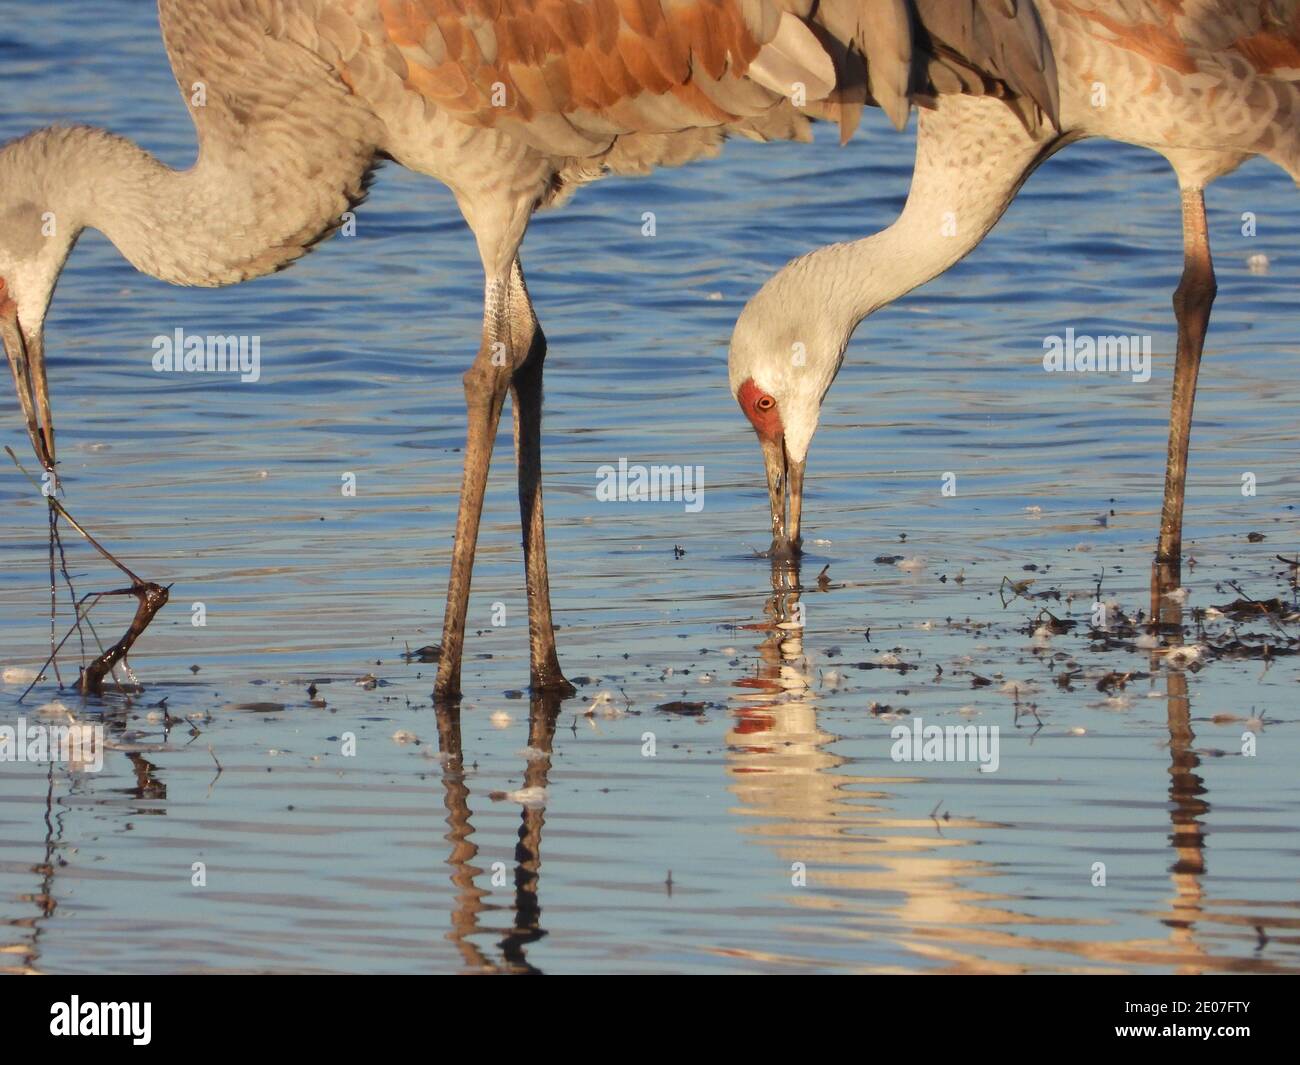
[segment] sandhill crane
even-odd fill
[[[727,134],[807,140],[808,114],[839,121],[842,138],[852,134],[864,105],[877,103],[901,127],[913,105],[951,92],[994,96],[1028,131],[1055,122],[1056,84],[1051,53],[1031,0],[184,0],[159,0],[160,22],[171,64],[196,126],[201,151],[191,170],[175,172],[126,139],[84,127],[40,130],[0,150],[0,330],[33,446],[45,469],[53,472],[56,454],[41,332],[53,288],[79,232],[98,228],[140,270],[174,284],[201,286],[233,284],[284,268],[334,229],[363,196],[376,161],[387,157],[449,185],[476,239],[485,274],[483,341],[464,379],[468,427],[436,694],[457,697],[470,580],[492,446],[507,392],[512,396],[529,611],[531,680],[534,689],[570,690],[557,660],[549,599],[540,470],[540,421],[545,341],[525,286],[519,250],[530,216],[606,173],[633,174],[713,153]]]
[[[1036,168],[1063,146],[1086,137],[1104,137],[1152,148],[1169,159],[1181,188],[1185,264],[1174,298],[1178,335],[1162,518],[1152,577],[1152,614],[1160,613],[1162,593],[1179,584],[1182,525],[1189,439],[1198,369],[1216,287],[1203,197],[1206,185],[1257,154],[1272,160],[1300,182],[1300,0],[1041,0],[1039,7],[1057,63],[1060,94],[1060,128],[1028,128],[988,101],[948,98],[920,115],[915,172],[905,208],[893,226],[860,241],[826,247],[794,261],[771,278],[742,310],[729,349],[731,391],[759,436],[767,472],[775,556],[799,552],[804,468],[824,397],[839,369],[850,337],[862,319],[948,269],[980,243]]]

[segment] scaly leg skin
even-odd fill
[[[460,676],[471,578],[489,465],[506,393],[512,391],[529,611],[531,686],[537,691],[551,691],[567,696],[575,692],[561,672],[556,653],[549,598],[541,488],[540,429],[545,339],[534,315],[517,256],[510,263],[507,279],[494,278],[486,284],[483,343],[473,364],[464,377],[467,412],[467,439],[463,476],[434,699],[445,704],[461,697]]]
[[[1168,598],[1167,593],[1181,586],[1181,542],[1189,443],[1197,379],[1212,306],[1217,289],[1209,243],[1203,189],[1185,188],[1182,195],[1185,261],[1184,270],[1173,300],[1178,324],[1178,342],[1171,408],[1167,468],[1159,540],[1152,573],[1152,620],[1177,626],[1182,622],[1181,604]]]
[[[528,357],[512,377],[511,385],[525,571],[529,616],[530,658],[530,686],[534,693],[549,692],[568,698],[577,690],[563,675],[558,661],[551,609],[544,523],[541,459],[542,380],[547,341],[534,319]],[[517,259],[511,285],[527,299]]]
[[[471,579],[489,466],[498,426],[513,369],[508,358],[508,308],[505,285],[490,282],[486,289],[484,339],[476,357],[463,379],[467,411],[467,440],[463,464],[463,474],[446,603],[440,656],[434,695],[438,702],[454,701],[461,696],[460,676]]]

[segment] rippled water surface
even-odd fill
[[[1297,742],[1296,622],[1213,619],[1187,633],[1204,654],[1185,669],[1136,646],[1135,633],[1089,638],[1095,589],[1130,617],[1144,608],[1159,505],[1174,336],[1169,299],[1182,264],[1177,192],[1163,159],[1119,144],[1083,143],[1046,164],[981,248],[947,275],[870,319],[855,338],[810,456],[803,594],[774,591],[763,547],[766,499],[759,453],[726,388],[725,345],[739,308],[774,269],[812,247],[873,232],[894,220],[907,189],[912,142],[874,118],[849,146],[732,144],[721,159],[637,181],[607,180],[533,225],[524,250],[531,288],[548,335],[545,452],[551,574],[563,665],[582,693],[559,707],[530,704],[517,511],[508,435],[502,437],[483,521],[459,718],[433,710],[432,667],[401,654],[438,641],[464,434],[460,376],[477,344],[482,278],[471,238],[443,187],[389,165],[360,215],[356,237],[335,239],[287,273],[223,292],[174,289],[135,273],[98,234],[84,236],[59,287],[47,333],[67,506],[142,575],[174,585],[170,604],[132,656],[145,694],[85,703],[48,678],[19,706],[22,681],[0,688],[0,725],[73,715],[106,726],[110,749],[100,773],[0,763],[0,969],[27,971],[1047,971],[1272,972],[1300,970]],[[1208,194],[1221,285],[1198,395],[1187,522],[1189,609],[1296,595],[1280,556],[1297,557],[1299,198],[1283,173],[1255,161]],[[16,1],[0,23],[0,140],[54,120],[83,120],[131,134],[174,166],[191,161],[194,137],[166,64],[150,4]],[[0,668],[37,670],[49,650],[46,506],[8,462],[0,474]],[[257,385],[151,371],[152,337],[176,330],[260,335],[264,375]],[[1072,326],[1081,333],[1151,333],[1156,354],[1151,382],[1042,372],[1043,338]],[[620,460],[703,465],[706,505],[597,502],[596,467]],[[891,728],[916,721],[999,726],[1000,766],[891,760]],[[121,587],[121,578],[69,533],[69,566],[80,593]],[[28,454],[12,393],[5,393],[0,438]],[[108,600],[92,614],[105,637],[124,626],[128,607]],[[1042,609],[1077,628],[1035,638]],[[1258,236],[1241,236],[1244,211],[1258,214]]]

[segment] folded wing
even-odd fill
[[[357,33],[384,52],[384,62],[410,90],[469,125],[500,128],[547,153],[572,156],[599,155],[620,135],[743,124],[782,107],[838,120],[843,138],[852,134],[864,106],[879,105],[900,128],[913,105],[947,92],[1005,97],[1029,125],[1056,118],[1056,79],[1051,47],[1031,0],[359,0],[333,12],[344,67],[367,61]]]

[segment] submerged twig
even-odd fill
[[[1226,579],[1225,583],[1239,595],[1241,600],[1254,607],[1258,611],[1258,615],[1264,618],[1276,631],[1285,632],[1283,626],[1273,617],[1269,605],[1255,599],[1246,593],[1238,582]],[[1276,598],[1272,603],[1277,603]]]
[[[52,495],[45,495],[39,483],[26,469],[11,448],[6,445],[5,450],[18,469],[47,500],[50,506],[56,510],[97,552],[127,576],[134,585],[142,585],[146,583],[105,548],[83,527],[74,519],[63,505]]]
[[[138,601],[135,616],[123,637],[101,654],[88,666],[83,668],[78,687],[81,694],[103,695],[103,680],[128,653],[130,649],[168,600],[170,589],[143,580],[100,544],[67,510],[54,496],[45,494],[37,480],[28,472],[11,448],[6,445],[5,450],[17,468],[47,500],[48,504],[102,556],[130,579],[131,588],[96,594],[100,597],[110,595],[133,595]]]
[[[96,593],[92,592],[83,597],[76,605],[77,620],[60,641],[53,648],[49,657],[42,666],[33,680],[19,697],[17,701],[20,704],[43,677],[46,669],[51,665],[59,651],[77,628],[81,621],[85,619],[90,610],[95,606],[103,593]],[[80,608],[80,604],[93,597],[95,601],[83,612]]]
[[[78,600],[71,575],[68,569],[66,554],[61,536],[58,531],[57,521],[55,520],[56,512],[51,509],[51,529],[55,544],[57,546],[60,560],[60,569],[69,593],[71,603],[75,614]],[[80,627],[79,620],[77,626],[80,642],[81,657],[84,662],[85,656],[85,636]]]
[[[130,594],[139,600],[135,615],[125,634],[111,647],[104,652],[82,671],[79,689],[83,695],[88,694],[103,695],[103,678],[128,654],[129,650],[169,599],[169,589],[150,582],[143,582],[128,589],[123,589],[102,594],[109,595]]]

